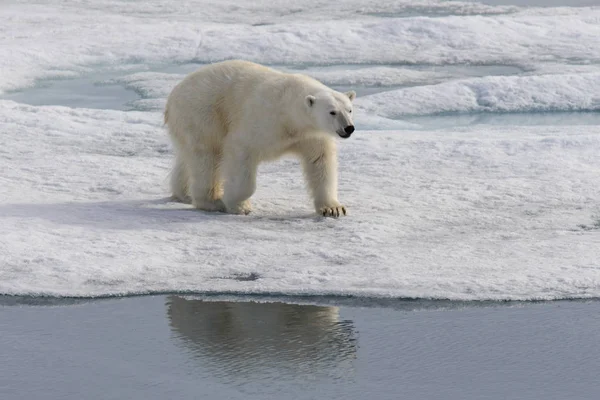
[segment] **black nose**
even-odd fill
[[[355,129],[353,125],[348,125],[350,126],[345,127],[344,131],[348,134],[352,134],[353,133]]]

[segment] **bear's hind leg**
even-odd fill
[[[244,151],[226,147],[222,166],[225,182],[223,197],[223,202],[227,213],[238,214],[247,214],[251,212],[251,204],[249,199],[254,193],[256,189],[256,179],[258,164],[254,158]]]
[[[196,149],[188,155],[187,163],[190,176],[190,194],[193,206],[198,209],[209,211],[224,211],[224,206],[220,198],[222,194],[221,186],[218,180],[218,167],[220,160],[220,153],[213,151]]]
[[[176,154],[175,164],[171,173],[170,182],[171,190],[173,199],[183,203],[190,204],[192,200],[188,194],[189,188],[189,177],[186,170],[185,165],[181,158],[179,154]]]

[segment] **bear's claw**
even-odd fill
[[[343,214],[343,215],[347,215],[346,209],[345,207],[340,205],[341,206],[326,207],[322,207],[318,210],[323,216],[330,217],[334,217],[336,218]]]

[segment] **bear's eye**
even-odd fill
[[[331,115],[335,116],[336,114],[336,112],[335,111],[331,111],[330,114]]]
[[[347,111],[350,113],[352,113],[352,110]]]

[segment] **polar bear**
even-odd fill
[[[249,61],[233,60],[210,64],[190,74],[174,87],[167,100],[164,117],[174,147],[176,159],[171,176],[171,190],[175,200],[188,203],[201,210],[226,212],[236,214],[248,214],[251,210],[250,198],[255,191],[258,165],[262,162],[274,160],[286,154],[296,154],[301,160],[305,177],[317,212],[325,216],[337,217],[346,214],[346,209],[337,199],[337,174],[336,137],[347,138],[355,131],[352,116],[352,103],[356,96],[355,92],[340,93],[305,75],[284,73]]]

